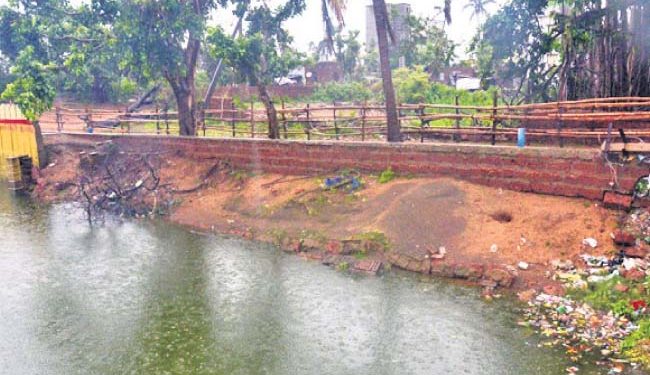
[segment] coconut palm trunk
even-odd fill
[[[392,74],[390,66],[388,36],[388,29],[387,8],[384,0],[373,0],[373,9],[377,32],[377,40],[380,59],[380,68],[383,84],[383,89],[386,109],[387,125],[387,138],[388,142],[401,142],[401,131],[397,113],[395,93],[392,78]]]

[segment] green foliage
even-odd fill
[[[630,302],[634,300],[644,299],[648,297],[646,293],[641,294],[638,289],[634,287],[636,284],[619,276],[617,276],[608,280],[597,283],[590,283],[588,289],[584,290],[575,290],[571,291],[571,295],[578,299],[586,302],[597,309],[607,311],[613,311],[615,314],[631,316],[633,311]],[[617,291],[614,287],[618,284],[622,284],[628,286],[629,290],[625,292]]]
[[[391,246],[390,242],[387,236],[383,232],[376,230],[372,230],[374,231],[370,231],[357,234],[351,237],[354,240],[361,240],[363,244],[364,248],[364,252],[368,252],[371,250],[376,250],[386,252],[390,250]]]
[[[637,183],[634,188],[634,191],[637,196],[648,196],[650,193],[650,178],[646,177],[645,178],[641,178]]]
[[[310,100],[319,102],[348,101],[354,101],[358,102],[369,101],[377,97],[369,88],[368,85],[361,82],[330,82],[332,83],[323,84],[318,86],[312,95]]]
[[[9,61],[1,55],[0,56],[0,93],[2,93],[5,89],[6,85],[14,79],[14,77],[9,73],[10,68]]]
[[[11,72],[15,79],[10,83],[6,87],[2,93],[0,99],[11,101],[17,104],[20,108],[25,117],[33,121],[38,119],[42,113],[46,111],[52,106],[55,95],[54,81],[50,67],[38,61],[34,55],[34,50],[31,46],[27,46],[19,55],[16,60],[16,64],[11,68]]]
[[[381,172],[379,176],[377,181],[382,184],[387,183],[393,180],[396,176],[393,170],[390,167],[385,170]]]
[[[10,3],[10,6],[0,7],[0,53],[8,59],[11,65],[16,65],[21,52],[28,48],[32,49],[32,58],[52,67],[52,76],[56,90],[65,92],[81,100],[92,99],[98,101],[118,100],[124,98],[128,92],[121,91],[123,85],[116,84],[124,77],[144,83],[135,73],[139,70],[134,66],[119,66],[124,54],[114,33],[122,15],[126,18],[133,17],[124,13],[125,7],[117,8],[117,2],[100,2],[71,4],[67,2],[48,0],[50,1]]]
[[[491,88],[487,90],[478,90],[474,91],[458,90],[453,87],[438,83],[433,83],[429,81],[429,75],[419,66],[412,69],[405,68],[395,69],[393,76],[393,80],[399,103],[426,103],[449,104],[455,104],[455,99],[457,95],[461,105],[492,106],[493,98],[493,93],[497,88]]]
[[[429,76],[420,65],[414,69],[400,68],[395,70],[393,74],[393,81],[398,101],[402,103],[415,103],[413,104],[431,102],[433,85],[429,80]]]
[[[127,77],[122,77],[110,83],[111,89],[111,98],[115,101],[121,102],[126,100],[132,97],[136,94],[138,90],[138,86],[137,82]]]
[[[348,35],[344,36],[342,35],[342,31],[339,29],[334,39],[334,54],[338,63],[343,67],[344,75],[348,78],[353,77],[360,62],[361,43],[358,41],[359,31],[348,31]]]
[[[493,79],[494,74],[504,80],[520,79],[522,84],[519,90],[528,101],[536,98],[549,99],[549,88],[556,70],[546,64],[546,57],[553,49],[553,39],[546,28],[538,21],[544,14],[548,5],[548,0],[513,0],[488,19],[482,29],[473,41],[471,48],[478,58],[481,77],[485,80]]]
[[[303,0],[289,0],[273,11],[266,6],[259,6],[249,9],[248,14],[249,27],[244,36],[233,38],[225,34],[221,28],[209,28],[207,40],[209,52],[213,58],[222,58],[226,64],[232,66],[239,74],[253,85],[267,85],[272,83],[274,78],[284,76],[292,69],[300,64],[304,57],[299,53],[290,47],[291,39],[281,24],[288,19],[299,14],[304,10],[305,4]]]
[[[434,74],[449,66],[455,55],[456,44],[448,38],[445,30],[437,25],[436,21],[432,18],[427,18],[414,16],[410,16],[408,20],[409,34],[409,38],[401,42],[399,48],[400,55],[404,56],[406,66],[412,68],[418,66],[426,67],[427,71]]]
[[[646,318],[638,321],[639,328],[624,339],[621,345],[622,354],[634,362],[641,363],[646,369],[650,367],[650,357],[649,352],[643,348],[649,344],[650,344],[650,319]]]

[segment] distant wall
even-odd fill
[[[603,161],[598,151],[593,149],[581,149],[529,147],[521,149],[509,146],[469,145],[457,144],[418,144],[414,143],[396,144],[365,142],[295,141],[280,141],[245,139],[223,139],[130,135],[53,134],[46,136],[46,143],[70,144],[81,144],[111,139],[123,147],[138,152],[167,150],[202,160],[209,156],[229,159],[236,168],[249,169],[293,175],[330,172],[346,168],[357,168],[363,171],[377,173],[389,167],[398,173],[437,177],[442,176],[453,177],[485,185],[512,190],[600,200],[604,190],[609,188],[613,178],[612,171]],[[648,168],[633,164],[615,167],[620,185],[624,189],[631,190],[639,177],[648,175]]]

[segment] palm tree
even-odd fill
[[[333,11],[340,27],[344,25],[344,13],[346,6],[345,0],[322,0],[321,4],[323,22],[325,26],[325,52],[331,55],[334,51],[334,35],[336,34],[336,30],[333,24],[330,14],[330,9]]]
[[[394,39],[390,27],[385,0],[373,0],[373,10],[375,19],[377,34],[377,41],[380,58],[380,69],[382,78],[387,120],[387,142],[401,142],[401,131],[397,113],[395,93],[392,78],[392,74],[390,65],[388,37],[389,31],[394,43]]]
[[[382,77],[387,119],[387,140],[390,142],[397,142],[401,141],[401,132],[397,114],[395,94],[390,66],[388,36],[390,33],[392,39],[394,39],[390,25],[385,0],[373,0],[373,9],[378,37],[378,46],[380,58],[380,69]],[[322,0],[322,14],[325,27],[326,41],[333,52],[333,40],[335,32],[329,12],[331,7],[334,12],[339,23],[343,26],[343,15],[345,8],[345,0]]]
[[[472,12],[470,18],[476,17],[480,24],[481,20],[485,15],[487,13],[486,6],[494,3],[494,0],[469,0],[467,4],[464,7],[464,9],[470,9]]]

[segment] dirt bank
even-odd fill
[[[351,193],[345,189],[323,190],[323,176],[286,176],[237,170],[223,170],[216,174],[208,173],[219,160],[198,159],[180,152],[165,154],[159,173],[161,186],[172,186],[174,207],[165,215],[166,219],[205,232],[227,233],[257,240],[274,242],[286,250],[339,267],[372,272],[379,262],[417,272],[464,279],[491,287],[513,285],[518,289],[540,288],[552,282],[548,277],[549,263],[555,259],[576,259],[584,250],[583,239],[590,236],[600,243],[595,249],[587,249],[590,254],[612,253],[611,234],[616,228],[619,214],[588,201],[515,192],[476,185],[452,179],[412,178],[398,177],[387,183],[379,183],[377,176],[363,175],[361,188]],[[94,144],[48,144],[51,165],[41,172],[34,195],[47,202],[75,199],[79,171],[79,152],[93,150]],[[527,270],[519,269],[518,262],[527,262]]]

